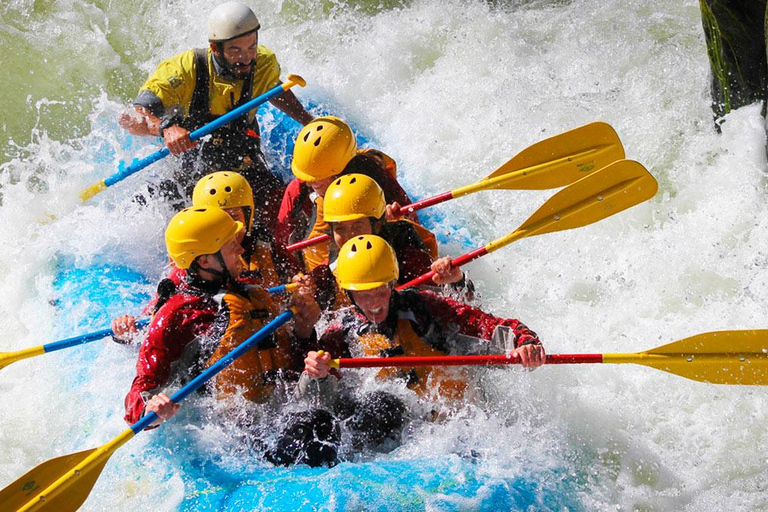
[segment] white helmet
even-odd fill
[[[211,42],[224,42],[247,34],[255,31],[260,28],[260,24],[254,12],[246,5],[239,2],[232,1],[220,5],[213,10],[210,15],[208,21],[208,40]]]

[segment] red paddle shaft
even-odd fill
[[[437,366],[466,366],[489,365],[506,365],[519,364],[521,359],[500,355],[476,355],[474,356],[450,356],[416,357],[366,358],[347,358],[337,359],[339,368],[359,368]],[[546,356],[545,364],[580,364],[603,363],[603,354],[553,354]],[[331,366],[337,367],[336,363]]]

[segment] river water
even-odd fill
[[[550,353],[636,352],[706,331],[763,328],[768,300],[768,219],[764,214],[766,191],[765,124],[756,105],[730,113],[717,134],[709,110],[708,62],[696,1],[604,0],[499,1],[439,0],[354,2],[285,0],[251,2],[261,21],[260,42],[276,51],[284,72],[303,74],[309,85],[296,93],[343,117],[398,161],[402,182],[415,197],[424,197],[478,180],[533,142],[597,119],[610,123],[621,137],[628,157],[643,163],[660,183],[653,200],[592,226],[523,240],[469,265],[485,310],[519,318],[536,330]],[[5,0],[0,7],[0,66],[4,71],[0,149],[0,308],[4,329],[0,351],[17,350],[103,326],[122,306],[114,303],[101,319],[79,324],[75,308],[63,319],[55,303],[57,269],[63,259],[82,265],[117,262],[156,277],[163,265],[162,232],[170,211],[158,204],[141,210],[130,199],[145,183],[144,176],[127,180],[83,206],[76,197],[80,189],[114,172],[115,161],[149,154],[152,142],[126,136],[115,121],[159,59],[205,43],[205,19],[212,3],[200,0]],[[574,499],[586,509],[611,510],[751,510],[767,508],[768,409],[762,388],[703,384],[644,367],[583,365],[524,372],[497,369],[486,375],[492,410],[415,432],[404,448],[385,459],[456,454],[456,446],[482,454],[485,474],[553,467],[576,487]],[[123,430],[121,402],[133,374],[135,350],[103,343],[101,349],[81,347],[83,367],[68,366],[66,356],[51,355],[14,364],[0,373],[0,486],[48,458],[104,443]],[[162,466],[170,456],[151,450],[157,433],[147,433],[122,449],[107,466],[84,509],[177,509],[187,493],[179,476]],[[548,191],[479,193],[441,207],[437,231],[453,240],[465,237],[479,245],[513,230],[552,193]],[[467,249],[449,240],[442,251],[456,256]],[[202,433],[203,440],[216,451],[219,437]],[[166,161],[144,175],[168,171]],[[474,509],[472,500],[451,510]]]

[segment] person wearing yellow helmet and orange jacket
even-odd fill
[[[435,285],[450,285],[455,290],[465,291],[471,299],[473,286],[460,269],[451,267],[451,257],[438,258],[436,239],[432,233],[422,226],[406,219],[389,220],[383,191],[373,179],[361,174],[346,174],[335,179],[327,189],[324,199],[324,219],[329,224],[332,237],[330,256],[331,262],[327,265],[319,265],[309,274],[317,288],[317,299],[323,309],[337,309],[349,305],[346,294],[337,284],[334,275],[338,248],[355,236],[373,234],[380,236],[394,249],[399,267],[399,277],[396,284],[403,284],[431,270],[436,272],[433,281]]]
[[[298,135],[294,149],[291,169],[296,178],[287,186],[280,208],[275,229],[276,244],[283,246],[324,233],[329,229],[323,217],[323,197],[329,185],[337,176],[352,173],[364,174],[375,180],[383,190],[387,204],[396,203],[401,206],[412,203],[410,199],[397,181],[395,162],[381,151],[370,149],[358,150],[355,136],[348,124],[337,117],[328,116],[317,118],[305,126]],[[303,258],[306,270],[310,271],[320,264],[327,263],[329,258],[329,242],[325,242],[303,250]],[[417,216],[413,213],[411,220],[418,221]]]
[[[207,365],[218,359],[281,311],[262,287],[245,287],[236,280],[242,269],[242,246],[238,238],[245,226],[218,207],[192,207],[179,212],[169,223],[165,235],[168,252],[176,267],[185,271],[182,281],[172,294],[159,302],[138,356],[135,377],[125,400],[125,420],[131,425],[149,411],[156,412],[162,421],[175,414],[177,408],[163,391],[169,387],[192,378]],[[283,328],[217,377],[216,389],[224,396],[237,393],[257,402],[267,398],[280,371],[294,367],[297,354],[291,333]],[[307,322],[302,301],[298,299],[294,327],[297,336],[306,336],[313,323]]]
[[[347,430],[355,448],[382,449],[397,444],[410,414],[403,396],[393,384],[398,381],[427,399],[442,397],[455,401],[463,399],[467,382],[461,370],[423,367],[380,371],[378,377],[388,382],[382,387],[363,386],[360,370],[346,372],[341,380],[339,370],[330,370],[330,357],[363,357],[428,356],[453,353],[472,354],[507,351],[527,368],[536,368],[544,363],[544,350],[536,334],[518,320],[498,317],[428,290],[394,291],[394,284],[399,276],[398,263],[393,249],[381,238],[373,234],[351,238],[339,251],[337,272],[340,285],[349,294],[352,306],[327,315],[324,329],[320,335],[316,330],[304,343],[309,350],[304,362],[305,368],[297,387],[297,397],[319,411],[333,411],[333,425]],[[289,424],[277,435],[281,441],[273,456],[277,464],[291,464],[308,460],[316,463],[335,464],[337,459],[323,460],[311,448],[319,442],[333,446],[340,437],[334,428],[314,429],[315,437],[322,432],[328,432],[326,439],[303,437]],[[326,452],[335,455],[338,451],[331,449]]]
[[[223,208],[233,219],[242,223],[246,227],[238,236],[244,251],[242,257],[245,263],[238,279],[247,284],[256,284],[267,288],[280,285],[298,272],[299,268],[287,268],[279,272],[273,261],[279,257],[276,246],[271,243],[270,237],[255,209],[252,190],[246,179],[235,171],[222,171],[203,177],[196,185],[193,194],[193,206],[198,207],[214,206]],[[173,265],[157,286],[157,294],[144,310],[144,314],[148,315],[155,311],[157,300],[164,300],[174,292],[184,278],[186,271]],[[117,343],[130,344],[138,332],[135,326],[136,318],[131,315],[123,315],[114,319],[112,323],[113,338]]]
[[[477,308],[427,290],[393,290],[400,273],[394,249],[381,238],[374,235],[363,235],[349,239],[339,252],[337,272],[340,287],[348,293],[352,306],[332,313],[331,324],[317,341],[311,340],[303,342],[307,346],[315,344],[315,350],[311,351],[305,360],[306,374],[312,378],[325,378],[328,374],[329,353],[337,357],[392,356],[399,355],[412,356],[454,353],[480,353],[491,346],[481,340],[505,341],[526,367],[537,367],[543,363],[544,352],[538,337],[519,320],[496,317]],[[423,389],[431,370],[427,367],[405,372],[409,385]],[[328,352],[319,356],[317,350]]]
[[[205,174],[214,170],[240,169],[261,198],[269,198],[273,210],[269,218],[275,218],[284,187],[284,182],[270,172],[260,146],[259,128],[254,111],[227,124],[213,133],[210,139],[193,142],[189,137],[191,132],[280,84],[280,66],[274,53],[259,43],[260,22],[251,8],[240,2],[230,1],[217,6],[211,11],[208,21],[208,48],[185,51],[162,62],[142,86],[132,108],[120,115],[119,124],[133,135],[161,137],[172,154],[182,156],[182,168],[174,173],[174,181],[166,180],[160,186],[161,195],[183,206],[190,194],[194,183]],[[269,101],[304,126],[313,119],[290,90]]]

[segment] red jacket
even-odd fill
[[[141,346],[136,366],[137,371],[130,390],[125,398],[125,420],[132,425],[142,417],[146,401],[171,380],[175,364],[181,360],[190,343],[197,338],[211,333],[220,304],[215,297],[219,290],[206,289],[182,282],[175,293],[158,309],[153,318],[146,337]],[[184,361],[180,364],[190,365],[194,361]],[[186,371],[190,367],[178,369]]]
[[[353,306],[334,313],[331,323],[319,340],[315,338],[305,341],[305,350],[324,350],[331,353],[333,357],[351,357],[349,349],[353,337],[373,331],[393,339],[399,320],[404,319],[410,320],[414,332],[428,344],[436,349],[446,353],[463,353],[482,352],[481,347],[467,346],[467,339],[459,335],[488,340],[492,338],[497,327],[508,326],[515,335],[515,347],[527,344],[541,344],[537,335],[517,319],[507,319],[488,314],[477,308],[427,290],[407,290],[400,292],[394,291],[388,317],[383,324],[373,324]]]

